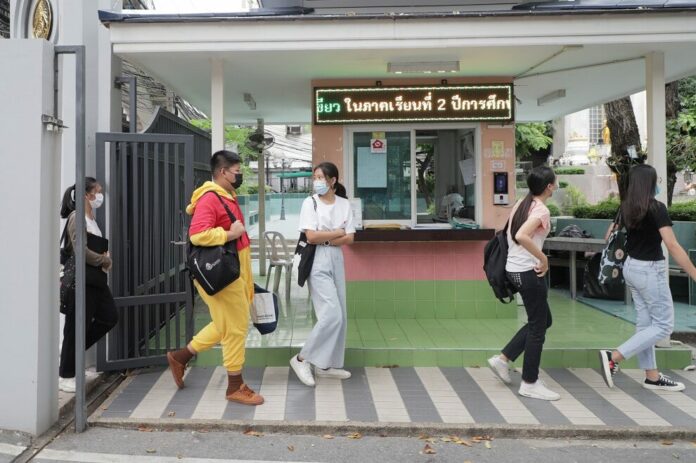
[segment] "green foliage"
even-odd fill
[[[548,148],[554,140],[551,137],[551,129],[549,124],[535,122],[533,123],[517,123],[515,126],[515,145],[517,159],[522,159],[530,157],[532,153]]]
[[[696,221],[696,201],[688,201],[686,202],[673,203],[671,207],[670,206],[668,210],[670,218],[675,221]]]
[[[583,193],[576,187],[570,184],[565,190],[565,195],[562,202],[561,207],[562,210],[565,215],[570,215],[573,213],[574,209],[580,206],[586,205],[587,203],[586,199]]]
[[[258,160],[258,152],[249,148],[244,144],[248,136],[255,131],[255,128],[249,127],[243,127],[231,125],[225,125],[225,145],[236,144],[239,156],[244,160],[246,165],[251,160]],[[191,124],[210,133],[211,131],[211,121],[208,119],[191,120]]]
[[[676,170],[681,170],[687,168],[692,170],[696,170],[696,77],[691,77],[680,80],[678,89],[680,104],[680,111],[675,118],[667,121],[666,133],[667,151],[668,159],[674,163]]]
[[[561,215],[561,212],[559,206],[552,202],[547,202],[546,206],[549,210],[551,218],[552,217],[557,217]]]
[[[585,173],[585,169],[584,168],[576,167],[558,167],[560,168],[555,168],[554,171],[556,175],[581,175]]]
[[[562,180],[558,182],[559,186],[559,188],[564,189],[562,188],[567,188],[569,185],[570,184],[566,181],[562,181]]]
[[[617,197],[613,197],[604,200],[594,205],[582,205],[573,209],[573,214],[576,218],[599,219],[615,219],[619,206],[619,201]]]
[[[585,205],[576,207],[573,211],[573,215],[577,218],[590,219],[614,219],[617,214],[619,206],[619,201],[617,197],[612,197],[593,205]],[[696,201],[691,201],[675,203],[668,209],[669,216],[674,221],[691,221],[696,222]]]

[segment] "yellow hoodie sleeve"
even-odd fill
[[[190,236],[191,243],[196,246],[217,246],[224,245],[227,241],[227,232],[221,227],[216,227],[198,233]]]

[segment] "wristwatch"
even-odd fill
[[[328,240],[324,242],[323,245],[326,246],[330,246],[330,241]]]

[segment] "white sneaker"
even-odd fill
[[[348,371],[343,369],[331,368],[325,369],[315,368],[316,376],[343,380],[351,378],[351,373]]]
[[[543,400],[554,401],[560,399],[560,395],[552,391],[546,387],[542,380],[538,379],[535,383],[530,384],[523,381],[522,382],[519,389],[519,395],[527,397],[532,398]]]
[[[75,393],[76,389],[76,385],[75,378],[59,378],[59,390],[63,392],[70,393]]]
[[[502,360],[498,354],[488,359],[488,364],[495,375],[502,381],[507,384],[511,384],[511,379],[509,371],[509,367],[508,363]]]
[[[311,370],[311,366],[309,362],[305,361],[299,361],[297,354],[290,359],[290,365],[297,376],[302,383],[306,385],[311,387],[315,386],[315,380]]]

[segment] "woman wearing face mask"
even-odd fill
[[[343,255],[340,246],[352,244],[355,231],[350,203],[347,199],[345,187],[338,182],[339,174],[337,167],[333,163],[323,162],[315,167],[313,176],[314,196],[305,199],[301,209],[299,229],[305,232],[309,243],[317,245],[316,253],[308,280],[312,300],[317,318],[317,322],[305,343],[300,353],[290,359],[290,365],[302,383],[308,386],[315,386],[315,379],[310,365],[314,365],[317,376],[345,379],[350,378],[351,373],[343,369],[347,320],[345,279]]]
[[[85,301],[86,317],[86,349],[92,346],[115,326],[118,321],[118,313],[108,284],[107,273],[111,268],[112,262],[108,253],[100,254],[89,249],[86,245],[87,241],[85,236],[86,284],[86,297]],[[71,310],[65,316],[65,320],[59,370],[59,388],[65,392],[75,392],[75,311]],[[101,185],[93,177],[85,177],[85,211],[86,233],[102,237],[93,212],[103,204],[104,198]],[[74,198],[75,192],[75,185],[65,191],[61,207],[61,218],[67,218],[66,230],[68,239],[65,244],[66,252],[74,254],[76,239],[76,215]]]
[[[674,307],[668,279],[667,264],[660,245],[664,242],[671,256],[688,274],[692,279],[696,280],[696,269],[686,253],[676,239],[666,206],[653,197],[659,192],[656,170],[648,165],[637,165],[630,170],[628,187],[625,196],[628,200],[622,201],[620,208],[620,223],[626,228],[626,260],[623,267],[623,275],[632,295],[636,312],[636,333],[615,350],[599,350],[600,370],[609,388],[614,386],[613,378],[618,369],[619,362],[637,355],[639,367],[646,372],[643,387],[647,389],[669,391],[683,391],[686,385],[661,374],[657,368],[654,345],[659,341],[669,337],[674,328]],[[613,229],[613,224],[607,234],[607,238]]]

